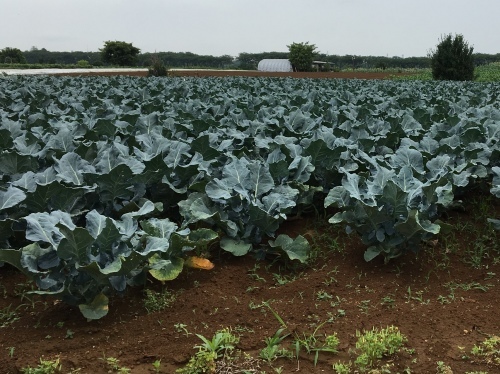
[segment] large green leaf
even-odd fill
[[[311,173],[315,170],[314,166],[311,162],[311,156],[306,157],[298,156],[293,161],[289,166],[289,170],[291,171],[293,180],[298,182],[303,183],[307,182],[310,178]]]
[[[70,215],[64,212],[59,211],[55,211],[50,213],[33,213],[23,218],[27,221],[26,238],[29,240],[36,242],[45,242],[50,244],[56,248],[63,236],[60,231],[56,226],[60,223],[71,229],[75,228]]]
[[[18,188],[12,186],[8,186],[10,187],[5,191],[0,190],[0,211],[14,206],[26,198],[26,194]]]
[[[226,237],[225,237],[221,239],[220,244],[221,248],[228,252],[229,252],[236,256],[242,256],[246,254],[252,249],[252,245],[248,243],[244,242],[240,240],[237,240]]]
[[[184,227],[192,223],[200,221],[204,221],[212,218],[217,212],[217,210],[206,194],[200,193],[195,192],[190,194],[187,199],[180,202],[179,203],[180,212],[184,219]]]
[[[167,219],[150,218],[150,219],[140,222],[140,224],[145,233],[151,236],[162,238],[169,239],[170,235],[176,230],[177,226],[176,224]]]
[[[280,220],[274,216],[269,212],[257,206],[252,205],[248,208],[248,212],[251,224],[259,228],[262,232],[266,234],[271,235],[279,228],[279,224]]]
[[[0,173],[10,175],[14,175],[23,173],[31,171],[38,171],[38,160],[34,157],[25,155],[21,155],[16,152],[2,152],[0,155]]]
[[[191,143],[191,149],[196,152],[200,153],[203,157],[203,159],[208,161],[212,161],[216,159],[220,156],[221,152],[219,151],[211,145],[209,135],[204,135],[194,139]]]
[[[95,168],[87,161],[83,159],[77,154],[73,152],[70,152],[63,155],[60,160],[57,161],[55,168],[58,174],[58,178],[68,183],[71,183],[77,185],[84,185],[84,173],[95,173]]]
[[[250,173],[246,177],[245,183],[245,187],[249,188],[252,192],[253,199],[256,199],[268,192],[274,187],[274,181],[270,173],[267,165],[260,163],[256,162],[252,162],[247,166]]]
[[[153,255],[149,260],[149,266],[150,268],[149,273],[156,279],[162,281],[167,281],[175,279],[182,272],[184,261],[182,258],[178,258],[164,259],[157,255]]]
[[[13,266],[23,273],[27,276],[30,276],[30,274],[22,265],[21,260],[22,254],[22,250],[16,249],[0,249],[0,263],[4,262],[9,264]]]
[[[183,142],[177,141],[173,141],[169,147],[169,151],[167,155],[164,159],[164,161],[170,168],[175,169],[180,165],[184,164],[185,159],[192,157],[190,153],[191,149],[190,145]]]
[[[86,229],[77,226],[73,231],[63,225],[59,225],[58,227],[64,237],[61,240],[57,248],[57,255],[62,259],[75,261],[84,264],[89,261],[90,246],[91,246],[95,239]]]
[[[79,304],[79,308],[83,316],[89,320],[94,320],[99,319],[107,315],[109,309],[108,305],[109,301],[108,297],[101,293],[99,293],[89,304]]]
[[[423,162],[423,158],[421,152],[415,149],[409,148],[407,145],[406,147],[402,147],[398,149],[392,158],[392,162],[393,166],[400,168],[406,166],[410,167],[418,173],[421,174],[425,173]]]
[[[274,248],[279,248],[285,252],[288,256],[290,260],[297,260],[304,264],[307,260],[309,255],[310,247],[309,243],[304,237],[300,235],[293,239],[287,235],[281,234],[273,241],[269,241],[269,245]]]
[[[311,142],[304,150],[304,156],[311,156],[311,162],[314,166],[320,170],[324,168],[331,168],[339,161],[340,155],[344,149],[344,147],[337,147],[334,149],[329,148],[325,141],[322,139],[318,139]]]
[[[419,211],[413,210],[408,214],[408,219],[403,222],[397,223],[395,225],[395,229],[403,236],[408,239],[412,238],[416,234],[421,231],[427,232],[433,234],[437,234],[440,230],[440,226],[437,224],[433,224],[427,220],[421,220],[419,216]]]
[[[22,203],[27,206],[28,211],[35,212],[43,212],[49,210],[59,210],[71,213],[76,213],[81,207],[83,196],[87,193],[92,191],[92,189],[87,187],[72,187],[61,184],[60,182],[55,181],[47,184],[36,185],[35,191],[26,193],[26,200]]]
[[[355,199],[361,202],[366,205],[371,206],[375,206],[376,204],[375,198],[369,192],[365,183],[365,178],[353,173],[346,173],[345,178],[343,178],[342,183],[343,188],[350,194],[350,197]]]
[[[118,198],[123,199],[130,199],[134,194],[133,185],[132,183],[134,175],[129,166],[125,164],[120,164],[113,168],[109,173],[103,174],[96,174],[90,173],[85,176],[89,184],[97,183],[101,197],[101,201],[112,201]]]

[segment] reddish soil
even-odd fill
[[[408,75],[408,73],[392,73],[392,74],[381,72],[370,73],[360,72],[280,72],[270,72],[248,71],[222,71],[209,70],[205,71],[201,70],[195,70],[191,71],[174,71],[173,76],[196,76],[200,77],[209,76],[239,76],[262,77],[282,77],[305,78],[323,78],[360,79],[385,79],[392,75],[397,76]]]
[[[332,363],[355,361],[356,332],[395,325],[407,338],[404,351],[382,360],[376,367],[387,364],[391,373],[428,373],[435,373],[438,361],[443,361],[457,373],[480,371],[498,373],[500,368],[471,354],[472,346],[500,333],[499,319],[496,313],[500,308],[500,234],[486,227],[484,216],[500,217],[500,207],[492,198],[479,195],[470,199],[463,212],[452,212],[445,220],[455,228],[450,234],[440,236],[417,255],[409,254],[385,264],[378,258],[367,264],[363,259],[364,246],[355,235],[349,236],[320,217],[310,217],[286,223],[281,230],[293,236],[301,233],[311,242],[315,258],[309,265],[291,267],[279,261],[257,261],[250,256],[234,257],[215,249],[211,258],[215,265],[213,270],[186,270],[175,280],[163,285],[151,279],[145,289],[158,291],[169,290],[176,296],[171,306],[161,311],[149,313],[145,308],[145,290],[132,287],[124,298],[112,297],[108,316],[88,323],[77,309],[50,299],[27,294],[33,287],[15,270],[7,266],[0,268],[0,338],[0,373],[17,373],[26,365],[36,366],[40,359],[60,359],[64,373],[99,373],[114,372],[103,358],[117,358],[120,365],[131,369],[131,373],[152,373],[154,360],[161,360],[161,373],[173,373],[187,363],[201,341],[195,334],[211,338],[217,330],[228,328],[241,337],[237,349],[258,358],[266,337],[272,337],[281,326],[271,310],[261,303],[266,301],[287,326],[290,336],[283,341],[282,347],[290,348],[294,338],[312,333],[321,324],[315,336],[322,341],[326,334],[337,333],[340,340],[339,354],[321,353],[315,368],[313,355],[301,350],[298,360],[281,358],[270,363],[260,362],[260,372],[274,373],[273,368],[283,367],[283,373],[301,372],[306,373],[333,372]],[[473,265],[479,242],[488,250],[477,264]],[[238,371],[219,371],[227,374]]]
[[[306,78],[328,78],[351,79],[386,79],[392,76],[398,76],[411,75],[411,73],[396,73],[374,72],[372,73],[358,72],[274,72],[246,71],[230,70],[177,70],[169,72],[173,76],[181,76],[204,77],[214,76],[218,77],[233,76],[266,77],[283,77]],[[148,71],[137,71],[135,72],[129,72],[125,73],[121,72],[111,72],[101,73],[103,72],[86,73],[83,75],[90,76],[106,76],[121,75],[125,74],[131,76],[148,76]],[[83,73],[66,73],[62,74],[54,74],[56,75],[77,76],[81,76]]]

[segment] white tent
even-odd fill
[[[275,72],[291,72],[293,71],[292,66],[289,60],[287,59],[264,59],[259,62],[258,66],[258,70],[260,71]]]

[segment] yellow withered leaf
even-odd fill
[[[195,256],[190,256],[192,257],[189,257],[185,260],[184,265],[193,268],[200,269],[209,270],[213,269],[214,265],[212,262],[205,258],[203,258]]]

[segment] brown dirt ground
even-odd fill
[[[463,212],[453,212],[445,221],[463,230],[439,236],[437,241],[418,254],[408,254],[385,265],[380,258],[368,264],[363,259],[364,246],[355,235],[349,236],[320,217],[310,217],[286,223],[280,230],[294,236],[302,233],[312,244],[316,259],[311,264],[290,269],[283,262],[257,261],[251,257],[233,257],[215,250],[211,259],[216,266],[212,271],[186,270],[175,280],[163,285],[151,279],[145,288],[160,292],[168,288],[176,297],[171,306],[161,311],[148,313],[145,307],[145,289],[131,288],[125,298],[112,298],[108,315],[100,320],[87,323],[77,309],[50,299],[26,294],[33,287],[17,271],[7,266],[0,269],[0,311],[16,311],[11,319],[1,319],[5,326],[0,328],[0,373],[18,373],[20,368],[37,365],[39,358],[50,359],[60,358],[64,372],[105,373],[110,369],[102,358],[111,357],[120,359],[120,365],[130,368],[132,373],[152,373],[152,362],[161,359],[163,373],[174,373],[175,369],[183,366],[196,351],[193,347],[201,342],[194,334],[211,338],[215,331],[228,327],[241,338],[237,348],[257,358],[264,345],[263,339],[274,335],[281,325],[271,311],[261,304],[266,301],[285,323],[292,334],[282,344],[289,348],[294,337],[312,333],[319,324],[326,322],[317,332],[318,339],[337,332],[340,342],[339,354],[320,354],[317,366],[313,364],[313,355],[301,351],[299,360],[281,358],[269,364],[261,363],[261,369],[273,374],[271,367],[282,367],[285,373],[299,372],[306,373],[333,372],[332,363],[353,361],[357,330],[362,331],[394,325],[408,338],[405,351],[385,359],[380,363],[391,365],[390,373],[401,373],[408,367],[412,373],[436,373],[437,361],[443,361],[457,373],[477,371],[500,372],[500,367],[485,363],[470,354],[472,347],[490,336],[499,334],[499,321],[497,312],[500,307],[500,254],[497,233],[491,245],[496,248],[478,268],[470,265],[474,254],[471,250],[484,234],[484,222],[477,221],[474,214],[480,198],[474,197]],[[491,204],[491,199],[486,201],[493,216],[500,217],[500,206]],[[185,325],[186,333],[175,325]]]
[[[500,335],[500,325],[497,313],[500,308],[500,235],[485,228],[484,217],[500,217],[500,205],[487,194],[477,194],[466,198],[464,211],[452,211],[444,220],[456,228],[448,235],[443,234],[417,254],[409,254],[385,264],[378,258],[367,264],[363,259],[364,246],[354,234],[349,236],[326,222],[330,214],[323,213],[287,223],[279,230],[293,237],[301,233],[311,242],[315,258],[309,265],[291,268],[280,261],[257,261],[250,256],[233,257],[214,249],[211,259],[216,267],[212,270],[186,270],[175,280],[163,285],[151,279],[145,289],[158,291],[169,290],[177,297],[169,308],[149,314],[144,305],[146,292],[140,288],[130,288],[125,298],[111,298],[109,314],[100,320],[87,323],[77,308],[27,293],[33,287],[20,273],[8,266],[0,267],[0,374],[17,373],[24,367],[37,365],[40,359],[60,359],[63,373],[101,373],[114,372],[103,358],[115,358],[132,373],[153,373],[153,361],[161,360],[161,373],[173,373],[187,362],[201,342],[195,333],[210,338],[216,331],[227,327],[240,337],[238,349],[257,358],[266,338],[272,336],[280,327],[278,320],[262,302],[266,301],[285,323],[291,335],[283,341],[282,347],[290,348],[294,337],[310,334],[321,324],[315,336],[321,341],[326,334],[337,333],[340,343],[338,354],[321,353],[315,367],[313,355],[301,350],[298,360],[281,358],[269,363],[260,362],[260,370],[270,373],[281,366],[283,373],[333,373],[332,363],[355,361],[356,332],[394,325],[407,337],[406,350],[383,360],[377,365],[388,364],[391,373],[426,373],[436,373],[438,361],[443,361],[457,373],[480,371],[500,374],[500,368],[470,354],[472,347],[492,335]],[[492,247],[479,266],[471,266],[479,244]],[[479,220],[476,214],[480,209],[483,215]]]
[[[210,77],[214,76],[218,77],[235,76],[264,77],[283,77],[306,78],[328,78],[351,79],[385,79],[391,76],[400,76],[411,75],[411,73],[393,73],[377,72],[369,73],[352,71],[354,72],[270,72],[227,70],[177,70],[169,73],[174,76]],[[123,72],[108,72],[104,73],[100,72],[91,73],[83,74],[87,76],[100,76],[104,75],[108,76],[119,75],[123,75]],[[136,76],[143,77],[148,75],[148,71],[138,71],[134,72],[127,72],[126,74],[130,76]],[[62,74],[54,74],[54,75],[77,76],[81,76],[81,73],[66,73]]]

